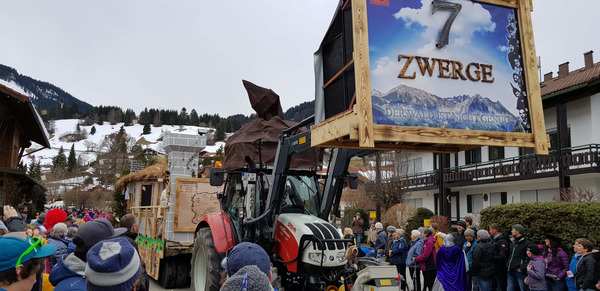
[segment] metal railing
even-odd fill
[[[444,169],[444,179],[445,183],[454,183],[487,180],[502,178],[520,177],[521,176],[548,173],[558,173],[559,167],[562,166],[564,171],[596,168],[600,166],[600,144],[589,144],[579,146],[550,151],[548,155],[541,155],[531,154],[479,163],[447,168]],[[424,172],[407,177],[405,182],[408,188],[413,188],[424,187],[437,185],[439,180],[439,170],[434,171]]]

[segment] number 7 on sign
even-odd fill
[[[446,22],[443,28],[437,43],[436,47],[440,49],[449,43],[449,35],[451,27],[453,23],[460,11],[463,5],[457,3],[453,3],[439,0],[432,0],[432,15],[439,10],[448,10],[452,11],[452,13]]]

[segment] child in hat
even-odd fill
[[[531,291],[535,291],[546,290],[546,281],[545,277],[546,267],[546,263],[544,259],[541,255],[541,249],[538,245],[532,244],[528,244],[526,253],[530,259],[530,261],[527,267],[527,278],[525,279],[525,283],[528,284]]]

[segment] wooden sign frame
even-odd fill
[[[472,1],[499,6],[513,8],[518,19],[524,76],[526,87],[531,133],[421,127],[373,124],[373,120],[369,55],[367,7],[367,0],[351,0],[354,51],[355,103],[348,110],[312,126],[311,145],[316,147],[367,148],[381,150],[400,150],[451,153],[484,146],[503,146],[535,148],[537,154],[548,154],[549,138],[545,131],[544,115],[537,71],[537,59],[534,44],[531,15],[532,7],[531,0],[480,0]]]
[[[181,220],[182,211],[185,210],[180,208],[183,207],[183,199],[191,197],[185,196],[184,198],[181,189],[182,183],[188,182],[205,184],[209,187],[215,188],[216,192],[221,193],[222,187],[216,187],[210,186],[210,182],[208,178],[196,178],[176,177],[175,209],[174,214],[173,228],[174,232],[195,232],[197,224],[192,223],[188,223],[188,225],[183,225],[183,222]],[[215,193],[214,199],[218,202],[215,206],[218,208],[215,212],[220,212],[220,208],[218,200]]]

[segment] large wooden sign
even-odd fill
[[[218,187],[210,186],[208,178],[184,178],[178,177],[176,180],[176,192],[174,222],[174,232],[194,232],[198,224],[204,215],[210,213],[220,213],[219,201],[217,198],[217,194],[222,192],[222,187]]]
[[[531,20],[531,0],[351,0],[351,9],[353,57],[335,76],[325,79],[323,89],[335,82],[354,81],[355,94],[352,107],[312,127],[312,146],[342,147],[444,152],[455,152],[485,145],[494,146],[535,147],[537,154],[547,154],[549,142],[545,130]],[[353,65],[354,78],[335,80]],[[344,21],[343,8],[339,8],[334,21]],[[325,55],[323,63],[326,71],[330,62]],[[326,38],[331,38],[331,27]]]

